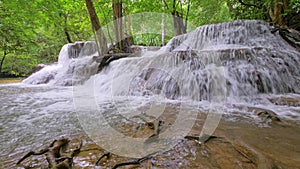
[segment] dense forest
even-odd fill
[[[108,42],[121,42],[115,46],[121,50],[124,50],[125,43],[124,38],[129,44],[161,46],[165,44],[172,36],[164,36],[164,31],[153,33],[133,32],[139,29],[132,29],[134,23],[130,23],[130,16],[136,14],[147,12],[165,13],[173,17],[172,28],[167,27],[164,29],[174,29],[175,35],[186,33],[190,25],[199,26],[206,24],[216,23],[240,19],[257,19],[275,23],[277,25],[299,30],[300,28],[300,0],[204,0],[121,0],[38,0],[32,1],[10,0],[0,0],[0,76],[25,76],[29,75],[34,67],[40,63],[50,64],[57,61],[58,54],[60,49],[64,44],[79,41],[95,40],[94,35],[107,38],[99,38]],[[102,34],[97,31],[101,26],[104,28],[112,22],[114,28],[103,29]],[[157,23],[162,25],[162,20],[158,20]],[[142,27],[150,25],[134,25]],[[122,22],[128,23],[123,26]]]

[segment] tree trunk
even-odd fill
[[[288,1],[290,0],[274,0],[274,10],[273,14],[274,12],[273,22],[279,25],[283,25],[285,24],[284,21],[284,15],[286,11],[288,8],[290,2]]]
[[[112,0],[113,15],[114,23],[114,27],[115,31],[116,41],[118,47],[122,52],[123,46],[123,34],[122,17],[122,4],[121,0]]]
[[[111,36],[109,28],[109,24],[106,24],[106,27],[108,35],[110,42],[111,45],[113,45],[113,40]],[[104,16],[105,23],[108,23],[107,15],[105,13]],[[99,7],[101,11],[103,11],[105,10],[100,6]]]
[[[69,33],[66,27],[64,31],[68,42],[68,43],[72,43],[72,41]]]
[[[273,22],[277,24],[281,25],[282,21],[282,17],[280,16],[281,12],[281,3],[280,5],[279,0],[274,0],[274,15]]]
[[[2,66],[4,61],[7,54],[7,52],[5,48],[4,49],[3,56],[0,63],[0,76],[2,72]]]
[[[114,21],[114,27],[116,38],[116,46],[119,50],[119,51],[128,53],[132,52],[130,46],[132,45],[131,41],[133,41],[133,38],[131,37],[126,37],[125,34],[125,23],[123,23],[123,15],[122,0],[112,0],[113,15]]]
[[[189,14],[190,10],[191,2],[188,0],[187,3],[188,3],[188,7],[186,13],[185,23],[184,28],[184,33],[187,33],[188,19]],[[181,7],[181,9],[182,9],[182,8]]]
[[[231,15],[232,12],[233,13],[234,10],[232,5],[229,0],[226,0],[226,4],[228,9]]]
[[[93,3],[91,0],[86,0],[86,5],[89,13],[92,26],[92,28],[95,34],[97,46],[98,46],[98,52],[100,56],[106,53],[107,53],[108,49],[106,39],[104,34],[101,28],[101,25],[99,21],[98,17],[94,8]]]
[[[181,8],[179,13],[176,9],[176,0],[174,0],[173,3],[173,8],[172,12],[173,18],[173,22],[176,33],[176,35],[180,35],[185,33],[187,32],[186,28],[187,28],[185,24],[186,23],[187,25],[187,17],[189,16],[186,16],[186,22],[184,23],[183,16],[183,10],[182,5],[183,5],[181,1],[178,1],[179,4],[180,2]],[[189,11],[189,6],[188,9]],[[188,15],[188,10],[187,13]]]
[[[129,42],[131,45],[134,44],[134,41],[132,32],[131,19],[129,15],[125,18],[127,18],[127,32],[126,32],[127,34],[127,38]]]
[[[182,17],[178,11],[173,11],[173,18],[174,26],[176,33],[176,35],[180,35],[185,33],[187,32],[186,27],[184,23],[184,21]]]
[[[67,26],[67,22],[68,18],[67,14],[64,14],[64,30],[68,43],[72,43],[71,37],[68,30]]]

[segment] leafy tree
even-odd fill
[[[117,45],[120,49],[131,44],[158,45],[164,44],[173,36],[184,33],[192,29],[191,26],[198,26],[206,24],[223,22],[238,19],[257,19],[269,21],[285,26],[300,30],[300,0],[212,0],[208,1],[200,0],[113,0],[88,0],[84,1],[64,0],[38,0],[34,1],[6,0],[0,0],[0,74],[21,75],[28,75],[34,66],[40,63],[52,63],[57,61],[57,57],[61,47],[66,43],[90,40],[96,28],[91,27],[86,6],[86,1],[93,2],[95,12],[101,25],[106,38],[111,43],[121,42]],[[160,14],[151,15],[156,12]],[[103,48],[107,45],[101,45]]]
[[[33,38],[35,38],[35,29],[38,23],[30,16],[34,16],[33,11],[24,11],[19,9],[18,4],[19,6],[19,1],[16,3],[8,0],[4,0],[0,2],[1,6],[0,7],[0,34],[1,34],[0,38],[1,46],[0,50],[3,54],[0,67],[1,73],[5,67],[4,64],[6,59],[11,59],[11,57],[16,56],[20,59],[26,59],[30,51],[30,46],[35,46],[36,44]],[[23,7],[28,8],[35,5],[27,2],[23,2]],[[12,73],[17,72],[19,68],[15,66],[15,70],[10,70]]]
[[[17,75],[27,75],[37,63],[51,63],[57,60],[58,53],[62,45],[66,43],[71,42],[75,39],[78,40],[87,40],[92,34],[88,25],[89,21],[84,7],[84,3],[80,1],[78,2],[67,0],[41,0],[29,2],[30,1],[20,1],[2,0],[0,3],[0,44],[1,42],[0,52],[4,54],[0,57],[1,71],[6,74]]]
[[[272,22],[279,25],[291,27],[296,29],[300,28],[300,0],[226,0],[227,4],[233,19],[258,19],[267,21]]]

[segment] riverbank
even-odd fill
[[[17,83],[21,82],[24,78],[0,78],[0,84],[7,83]]]
[[[230,121],[224,116],[213,136],[204,143],[200,143],[193,137],[198,135],[201,121],[203,122],[204,115],[198,119],[198,124],[193,127],[188,137],[180,141],[175,147],[168,151],[155,154],[138,164],[128,165],[127,168],[217,168],[281,168],[299,168],[300,160],[300,128],[297,122],[282,120],[279,122],[270,123],[268,126],[262,127],[252,119],[241,117],[237,117],[235,121]],[[79,140],[83,140],[83,145],[81,151],[73,160],[73,168],[111,168],[116,164],[138,160],[111,154],[108,159],[105,157],[99,161],[98,166],[94,166],[101,155],[108,153],[91,140],[84,134],[69,136],[71,140],[71,146],[75,146],[79,144]],[[41,156],[33,156],[24,161],[19,167],[22,168],[28,166],[35,168],[47,167],[47,162],[42,154]],[[14,158],[17,161],[22,157],[20,156]]]

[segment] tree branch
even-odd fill
[[[168,4],[167,4],[165,0],[163,0],[164,3],[166,8],[169,10]]]
[[[188,2],[188,6],[186,14],[185,22],[185,26],[184,24],[185,27],[185,30],[187,30],[188,21],[188,17],[190,9],[190,4],[191,6],[190,0],[186,1]]]
[[[261,6],[260,6],[253,4],[246,3],[241,0],[238,0],[238,2],[245,6],[254,7],[260,9],[261,9]]]
[[[2,66],[4,61],[7,54],[7,47],[5,43],[4,47],[3,51],[4,49],[3,54],[3,56],[0,62],[0,74],[2,71]]]

